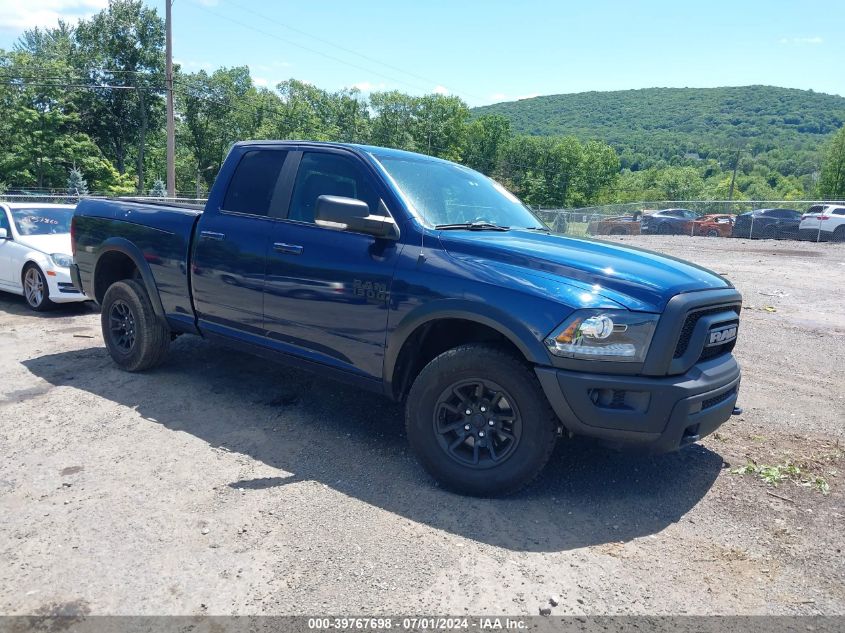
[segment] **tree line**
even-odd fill
[[[549,208],[643,199],[678,199],[726,195],[724,181],[733,166],[714,161],[702,161],[694,166],[663,164],[641,169],[624,168],[617,151],[603,140],[587,140],[569,136],[534,136],[514,133],[509,118],[497,113],[475,115],[459,97],[435,94],[417,96],[389,90],[366,95],[355,89],[329,91],[292,78],[270,89],[256,86],[246,66],[188,73],[177,66],[174,79],[177,127],[177,188],[182,196],[206,195],[232,142],[258,138],[319,140],[363,143],[411,150],[461,162],[501,181],[528,204]],[[104,10],[74,25],[60,22],[57,27],[25,31],[10,51],[0,50],[0,105],[5,113],[0,122],[0,189],[66,189],[71,174],[78,190],[80,179],[88,191],[107,194],[160,193],[165,172],[164,27],[162,18],[140,0],[112,0]],[[736,197],[806,197],[804,182],[759,173],[760,165],[739,156]]]

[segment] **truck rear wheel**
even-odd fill
[[[525,364],[504,351],[490,345],[470,344],[452,349],[436,357],[419,374],[413,384],[406,401],[406,424],[409,443],[424,467],[441,485],[456,492],[479,496],[501,496],[515,492],[532,481],[547,463],[556,442],[558,422],[535,376]]]
[[[145,287],[137,280],[124,280],[112,284],[106,292],[102,303],[101,322],[104,341],[113,360],[124,370],[132,372],[141,371],[154,367],[163,361],[169,348],[170,330],[157,319]]]

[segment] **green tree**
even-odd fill
[[[588,205],[596,202],[602,190],[611,187],[618,178],[620,167],[620,160],[615,150],[607,144],[596,141],[588,141],[583,147],[573,190],[568,202],[577,205]]]
[[[358,89],[346,89],[332,94],[335,123],[337,131],[336,140],[344,142],[365,143],[369,141],[370,119],[368,102],[362,96]]]
[[[694,200],[700,197],[704,185],[703,180],[697,170],[691,167],[668,167],[659,174],[656,184],[660,194],[660,199],[673,201]]]
[[[145,6],[141,0],[110,0],[108,7],[89,19],[79,21],[75,35],[74,63],[88,83],[114,86],[120,89],[87,90],[80,94],[79,100],[84,126],[107,156],[114,161],[121,175],[126,172],[126,164],[131,155],[135,156],[138,192],[144,190],[145,157],[147,136],[155,128],[163,124],[163,101],[159,96],[163,90],[164,56],[164,23],[155,10]]]
[[[302,139],[322,141],[336,140],[340,135],[336,102],[331,94],[309,83],[291,79],[276,85],[281,99],[281,103],[278,112],[270,122],[274,137],[282,139]]]
[[[197,171],[207,187],[211,187],[228,150],[234,142],[255,137],[267,118],[274,117],[267,122],[272,125],[284,120],[284,115],[275,110],[278,106],[278,99],[267,91],[259,92],[254,86],[247,67],[217,69],[210,75],[204,71],[182,76],[179,81],[178,102],[184,124],[177,136],[189,145],[196,159]]]
[[[149,193],[150,196],[163,198],[167,196],[166,184],[159,178],[155,180],[152,188]]]
[[[468,123],[466,133],[466,144],[464,152],[464,162],[469,166],[488,175],[493,175],[501,157],[504,148],[512,137],[509,119],[501,115],[483,115]]]
[[[845,125],[833,137],[825,151],[818,186],[818,193],[821,198],[832,200],[845,200]]]
[[[371,142],[376,145],[414,151],[417,147],[412,132],[414,124],[416,105],[416,98],[396,91],[378,92],[370,94],[370,107],[374,115],[371,127]]]
[[[70,72],[63,61],[50,58],[38,58],[28,51],[21,49],[11,53],[0,53],[0,68],[4,75],[15,78],[0,86],[0,106],[5,114],[0,119],[0,177],[15,186],[53,187],[58,188],[64,187],[68,169],[77,164],[88,173],[91,165],[102,158],[100,151],[88,136],[80,131],[79,115],[73,102],[68,99],[67,91],[55,82],[39,82],[31,79],[40,75],[59,76]]]
[[[460,161],[465,140],[466,124],[469,117],[469,109],[461,99],[454,96],[432,94],[415,99],[413,111],[414,124],[412,130],[415,146],[424,153],[454,161]]]
[[[87,182],[84,178],[82,172],[74,166],[69,173],[66,186],[68,196],[77,197],[87,196],[89,194]]]

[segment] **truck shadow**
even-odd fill
[[[651,458],[615,452],[587,441],[561,442],[548,467],[536,482],[518,495],[502,499],[474,499],[451,494],[436,487],[406,447],[402,407],[375,395],[210,344],[195,337],[183,337],[174,344],[167,364],[152,372],[129,375],[117,369],[102,346],[44,356],[22,362],[33,374],[54,385],[73,386],[137,411],[148,421],[197,436],[211,446],[241,453],[282,471],[279,476],[232,482],[228,485],[248,491],[270,489],[307,480],[318,481],[345,494],[423,524],[492,545],[516,551],[559,551],[605,543],[625,541],[659,532],[680,519],[707,493],[724,464],[720,456],[698,445],[680,452]]]

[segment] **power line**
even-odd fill
[[[276,19],[256,11],[231,0],[227,3],[244,11],[250,13],[262,19],[330,46],[369,61],[432,84],[438,85],[440,82],[398,67],[381,60],[365,55],[359,52],[303,30],[284,23]],[[469,93],[463,92],[464,95],[477,99],[483,100],[483,98]],[[197,4],[194,0],[193,4]]]
[[[159,92],[163,91],[163,87],[145,86],[118,86],[98,84],[53,83],[33,82],[27,82],[24,86],[39,87],[45,87],[67,89],[78,89],[99,90],[103,89],[114,90],[153,90]],[[19,81],[14,80],[10,81],[0,81],[1,85],[19,86],[24,85]]]
[[[423,88],[419,85],[410,83],[392,76],[351,62],[282,37],[231,17],[222,14],[207,7],[193,2],[194,6],[198,9],[222,19],[262,34],[266,36],[300,48],[338,63],[353,67],[403,85],[428,93],[430,88]]]

